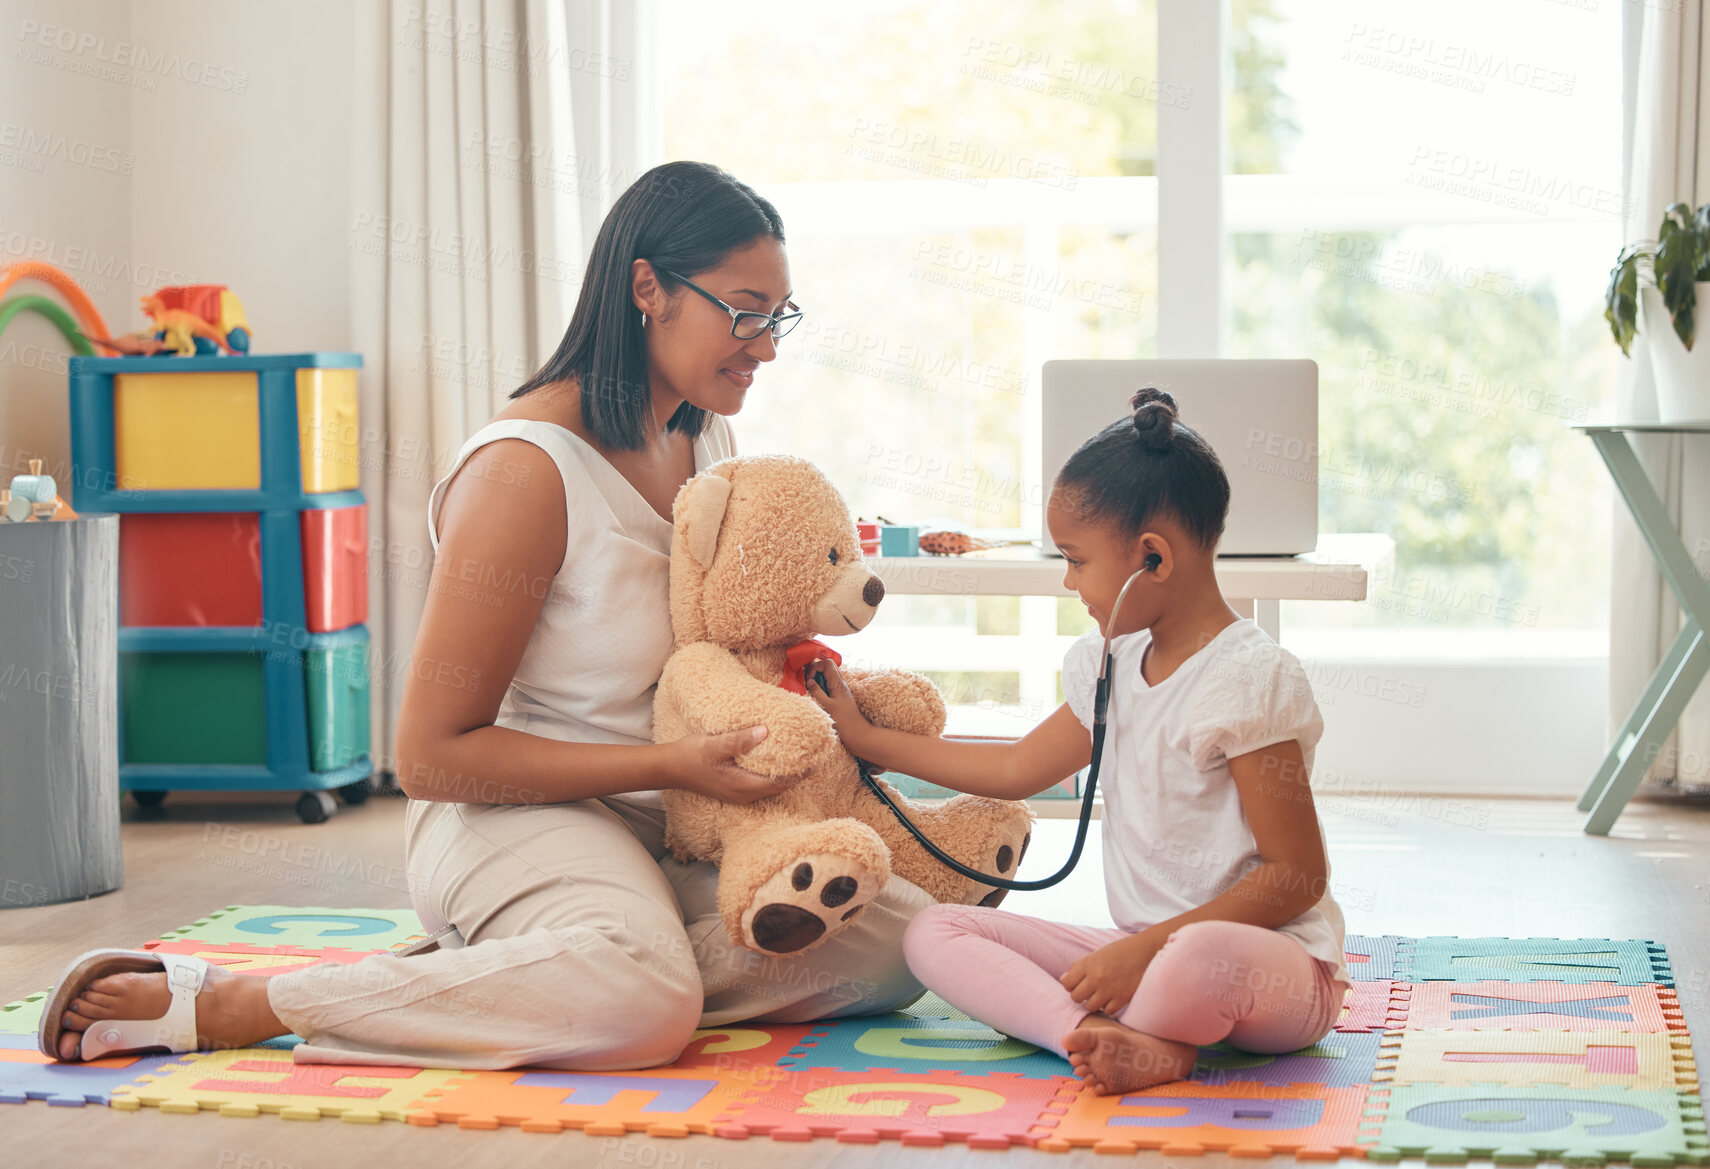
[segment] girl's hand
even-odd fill
[[[735,762],[740,755],[764,739],[768,728],[757,726],[717,735],[691,735],[664,746],[667,754],[666,774],[671,786],[730,803],[745,804],[781,793],[803,777],[769,777],[750,772]]]
[[[807,694],[831,717],[840,739],[853,753],[860,754],[859,746],[863,733],[872,727],[862,714],[851,692],[832,661],[828,659],[815,659],[804,668],[804,685]],[[823,690],[816,675],[823,676],[825,684]]]
[[[1154,944],[1144,931],[1118,940],[1082,958],[1069,967],[1060,980],[1075,1001],[1087,1011],[1114,1017],[1128,1004],[1136,990],[1146,969],[1161,944]]]

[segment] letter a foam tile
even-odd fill
[[[1401,1084],[1465,1084],[1498,1081],[1513,1085],[1556,1085],[1584,1089],[1616,1087],[1638,1090],[1696,1090],[1698,1081],[1688,1037],[1668,1034],[1546,1031],[1406,1031],[1385,1034],[1373,1081]]]
[[[190,939],[211,944],[245,943],[263,946],[283,945],[310,948],[338,947],[359,950],[385,950],[423,931],[419,918],[412,910],[337,909],[276,906],[230,906],[175,931],[160,940]]]
[[[1430,1029],[1544,1031],[1612,1031],[1686,1034],[1686,1027],[1675,990],[1656,984],[1634,986],[1611,983],[1584,983],[1440,982],[1419,983],[1412,988],[1404,1025],[1388,1029],[1426,1030]]]
[[[58,1106],[82,1106],[86,1104],[107,1104],[116,1089],[138,1083],[142,1074],[153,1072],[180,1058],[171,1054],[115,1056],[93,1061],[64,1063],[50,1060],[37,1051],[33,1029],[30,1035],[0,1034],[0,1103],[22,1103],[34,1099]]]
[[[714,1130],[721,1137],[740,1139],[767,1135],[776,1141],[809,1141],[817,1137],[831,1137],[841,1143],[869,1144],[892,1138],[906,1145],[934,1147],[957,1141],[973,1148],[1004,1148],[1033,1144],[1032,1132],[1045,1115],[1055,1120],[1082,1086],[1072,1078],[1039,1079],[1001,1073],[973,1075],[939,1071],[913,1072],[879,1069],[855,1072],[826,1068],[799,1069],[730,1110]]]
[[[1321,1084],[1208,1086],[1174,1083],[1131,1094],[1097,1095],[1085,1090],[1074,1098],[1063,1117],[1040,1120],[1038,1148],[1057,1152],[1084,1145],[1102,1153],[1129,1153],[1152,1148],[1168,1156],[1198,1155],[1208,1151],[1225,1151],[1237,1157],[1265,1157],[1288,1152],[1303,1160],[1333,1160],[1345,1155],[1359,1155],[1359,1133],[1367,1087],[1332,1088]]]
[[[1374,1142],[1365,1155],[1374,1162],[1391,1162],[1420,1155],[1429,1163],[1460,1163],[1475,1157],[1509,1165],[1531,1165],[1543,1158],[1592,1167],[1614,1159],[1645,1169],[1710,1164],[1710,1142],[1706,1141],[1703,1107],[1691,1093],[1606,1088],[1594,1090],[1487,1083],[1454,1087],[1439,1085],[1403,1086],[1374,1091],[1362,1130],[1362,1140]]]
[[[464,1129],[494,1129],[502,1125],[519,1126],[523,1131],[549,1133],[579,1128],[589,1135],[614,1136],[638,1130],[653,1136],[677,1137],[707,1132],[739,1102],[763,1090],[782,1075],[777,1069],[756,1069],[732,1083],[720,1079],[717,1072],[662,1069],[584,1073],[536,1069],[466,1072],[425,1094],[407,1119],[410,1124],[428,1126],[451,1122]]]
[[[165,1113],[192,1113],[211,1109],[226,1117],[251,1117],[270,1112],[287,1119],[311,1120],[335,1115],[347,1123],[379,1123],[383,1118],[403,1122],[423,1095],[466,1073],[455,1070],[384,1066],[294,1063],[290,1052],[252,1048],[194,1053],[172,1058],[178,1061],[136,1078],[138,1084],[113,1089],[112,1108],[134,1111],[147,1104]]]
[[[1665,949],[1656,943],[1636,940],[1531,938],[1527,939],[1430,937],[1417,940],[1398,960],[1396,978],[1417,984],[1436,980],[1466,982],[1489,981],[1525,982],[1552,981],[1570,983],[1613,982],[1625,985],[1659,984],[1673,987],[1673,977]]]
[[[346,965],[358,963],[379,951],[332,948],[310,949],[292,946],[266,947],[239,943],[215,944],[192,939],[151,941],[143,946],[144,950],[199,957],[229,972],[257,976],[282,974],[325,963]]]
[[[1008,1073],[1047,1079],[1072,1075],[1072,1066],[1061,1057],[972,1021],[918,1018],[895,1014],[842,1020],[820,1024],[777,1064],[784,1068],[833,1068],[852,1072],[884,1067],[907,1073],[941,1071],[989,1074]]]

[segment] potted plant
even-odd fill
[[[1605,314],[1617,343],[1628,357],[1641,313],[1650,335],[1660,421],[1710,421],[1710,343],[1694,346],[1697,307],[1701,300],[1710,308],[1710,202],[1694,210],[1679,201],[1666,208],[1657,239],[1634,242],[1623,248],[1610,275]]]

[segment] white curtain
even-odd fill
[[[1710,30],[1705,21],[1705,0],[1668,0],[1657,3],[1627,5],[1624,14],[1627,134],[1625,240],[1655,239],[1663,208],[1678,200],[1696,206],[1710,199],[1710,98],[1706,91]],[[1613,542],[1609,728],[1611,736],[1624,720],[1682,622],[1681,612],[1622,502],[1617,498]],[[1710,572],[1710,436],[1632,436],[1634,445],[1701,572]],[[1710,689],[1697,693],[1649,774],[1664,787],[1710,789]],[[1623,359],[1615,413],[1622,419],[1640,420],[1657,418],[1647,335],[1642,324],[1629,361]]]
[[[355,88],[351,246],[352,333],[365,359],[361,396],[362,482],[369,509],[372,743],[378,769],[392,768],[397,710],[427,589],[432,556],[425,518],[430,489],[448,470],[462,444],[554,350],[568,322],[595,227],[650,148],[641,128],[657,124],[636,96],[649,88],[635,47],[651,11],[622,0],[393,0],[355,6]]]

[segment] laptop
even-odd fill
[[[1042,473],[1047,489],[1075,449],[1109,423],[1132,416],[1128,402],[1135,391],[1148,385],[1170,392],[1176,401],[1179,421],[1199,433],[1218,455],[1231,484],[1231,504],[1219,556],[1285,556],[1313,551],[1318,541],[1318,485],[1317,364],[1305,359],[1185,359],[1181,360],[1052,360],[1044,363],[1042,375],[1043,423]],[[1047,555],[1058,555],[1046,529],[1041,544]]]

